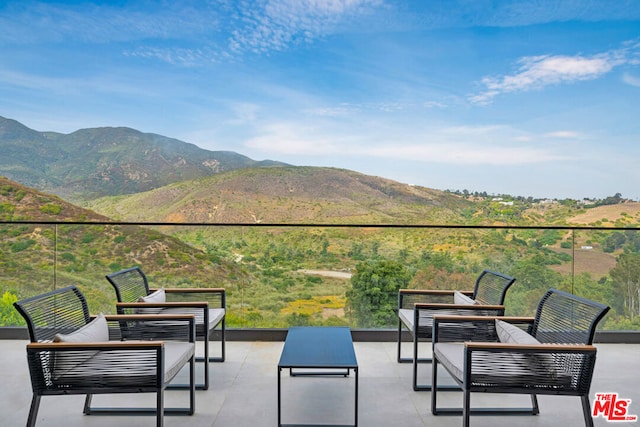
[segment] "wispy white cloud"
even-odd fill
[[[358,113],[367,112],[380,113],[394,113],[417,109],[421,108],[426,109],[438,109],[445,108],[447,105],[441,102],[435,101],[427,101],[419,104],[417,103],[401,101],[386,101],[384,102],[356,103],[342,103],[336,106],[321,107],[308,109],[305,110],[306,113],[313,116],[336,117],[348,117]]]
[[[635,76],[630,74],[631,73],[624,73],[622,78],[623,82],[629,85],[637,87],[640,87],[640,77]]]
[[[256,121],[261,110],[261,108],[258,104],[246,102],[239,102],[231,105],[231,108],[234,114],[234,118],[229,124],[244,125],[252,123]]]
[[[164,2],[151,8],[145,8],[145,1],[128,8],[117,4],[67,4],[26,0],[8,5],[0,13],[0,20],[3,30],[0,34],[0,40],[14,43],[27,44],[44,41],[49,42],[73,41],[99,43],[148,39],[170,39],[183,38],[216,28],[218,19],[205,9],[197,10],[181,2]]]
[[[309,43],[334,31],[340,23],[371,13],[374,9],[382,4],[382,0],[269,0],[260,2],[240,2],[238,10],[238,26],[233,30],[229,39],[229,47],[231,51],[238,53],[248,52],[265,53],[284,50],[295,44]]]
[[[566,158],[553,153],[547,150],[533,147],[514,146],[510,147],[490,146],[481,146],[470,143],[433,143],[422,145],[398,145],[383,147],[375,147],[369,150],[369,155],[378,157],[401,160],[408,160],[461,165],[512,165],[529,164],[562,160]]]
[[[578,139],[582,138],[582,134],[578,132],[574,131],[571,131],[563,130],[561,131],[556,131],[547,133],[543,135],[543,136],[547,138],[566,139]]]
[[[249,149],[284,155],[299,155],[310,156],[335,155],[341,151],[341,140],[336,138],[325,136],[314,127],[290,123],[277,123],[266,126],[260,133],[261,135],[250,139],[245,144]]]
[[[124,78],[107,73],[101,73],[82,77],[78,76],[50,76],[42,75],[36,72],[10,70],[0,66],[0,87],[7,86],[33,94],[45,94],[49,96],[64,97],[68,103],[74,100],[84,101],[87,93],[97,94],[101,97],[106,94],[110,96],[117,96],[121,95],[135,97],[154,98],[159,95],[158,89],[148,82],[148,73],[138,72],[131,72]]]
[[[506,93],[521,92],[543,88],[547,86],[596,79],[608,73],[617,67],[626,64],[634,64],[640,49],[640,44],[636,42],[631,44],[627,44],[622,48],[599,54],[588,56],[578,55],[574,56],[556,55],[547,55],[521,58],[518,62],[519,66],[516,73],[509,75],[484,77],[481,84],[486,88],[483,92],[470,96],[469,100],[474,104],[485,105],[491,103],[496,96]]]
[[[188,65],[234,60],[247,53],[269,54],[275,51],[284,51],[296,45],[309,44],[320,38],[344,29],[385,8],[385,0],[215,0],[207,1],[197,0],[149,2],[143,1],[126,4],[67,4],[25,0],[0,7],[0,42],[18,45],[76,42],[94,44],[123,43],[122,50],[125,56],[152,59],[176,65]]]
[[[361,108],[355,105],[344,103],[334,107],[323,107],[313,108],[305,110],[305,114],[306,113],[312,116],[327,117],[347,117],[362,110]]]
[[[420,132],[416,130],[410,135],[389,134],[379,129],[372,129],[370,134],[352,133],[345,129],[326,129],[319,125],[288,122],[267,125],[259,132],[260,136],[251,139],[246,142],[247,149],[283,156],[306,156],[310,157],[331,156],[349,156],[361,158],[365,157],[378,159],[462,165],[512,165],[542,163],[567,159],[568,156],[538,143],[534,136],[525,142],[517,137],[522,132],[503,126],[459,126]]]

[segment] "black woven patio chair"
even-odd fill
[[[204,362],[204,381],[195,385],[197,389],[204,390],[209,388],[209,362],[225,362],[225,341],[226,293],[224,288],[164,288],[156,290],[149,288],[148,280],[141,268],[136,266],[106,275],[107,279],[115,290],[117,299],[116,307],[119,314],[147,313],[152,312],[164,314],[176,314],[183,313],[194,314],[196,321],[196,338],[204,341],[204,356],[196,356],[196,362]],[[218,327],[220,332],[221,349],[218,357],[209,357],[209,340]]]
[[[83,412],[87,415],[104,414],[120,415],[125,414],[148,414],[156,416],[156,426],[162,426],[165,414],[193,415],[195,411],[195,321],[192,315],[159,316],[155,315],[99,315],[92,319],[89,314],[86,300],[78,288],[70,286],[15,302],[14,306],[26,321],[31,342],[27,346],[27,359],[33,392],[27,426],[35,426],[41,397],[53,395],[86,395]],[[156,406],[152,408],[97,408],[91,406],[92,395],[115,393],[156,393]],[[189,406],[182,408],[164,408],[164,392],[168,385],[187,364],[189,368]],[[149,335],[134,334],[130,331],[146,330],[137,326],[150,322],[154,337],[171,339],[171,341],[149,341]]]
[[[431,408],[434,415],[463,413],[463,427],[468,427],[471,414],[523,414],[538,415],[539,409],[536,394],[580,396],[586,426],[593,427],[593,421],[590,410],[589,393],[596,360],[596,348],[592,344],[596,326],[609,310],[608,306],[551,288],[540,301],[534,318],[528,319],[529,326],[526,330],[511,323],[511,318],[444,316],[435,315],[433,327],[432,401]],[[531,394],[532,408],[470,408],[470,392]],[[463,408],[437,408],[437,369],[439,365],[443,366],[461,388],[463,393]],[[461,334],[452,333],[460,323],[472,324],[472,328]],[[514,318],[517,323],[522,324],[524,319]]]
[[[398,308],[397,359],[399,363],[413,363],[413,390],[418,391],[426,391],[431,390],[431,384],[418,384],[418,365],[422,363],[431,363],[431,358],[419,357],[419,342],[431,341],[432,335],[432,319],[435,314],[479,315],[498,316],[504,315],[504,302],[507,291],[516,279],[504,274],[484,269],[477,279],[473,291],[406,289],[399,290]],[[402,357],[401,352],[402,332],[404,327],[409,331],[413,340],[413,354],[411,358]],[[440,386],[444,389],[453,388],[448,386]]]

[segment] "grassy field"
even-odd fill
[[[551,266],[551,269],[563,274],[570,275],[573,271],[575,274],[588,273],[597,279],[608,275],[609,270],[616,265],[616,258],[614,254],[607,254],[599,250],[589,249],[583,249],[577,248],[575,252],[574,262],[555,266]],[[555,248],[556,251],[570,255],[572,255],[572,249]]]
[[[640,203],[636,202],[630,202],[621,204],[601,206],[588,209],[581,213],[571,218],[567,218],[567,223],[579,225],[592,225],[598,223],[614,223],[618,221],[633,223],[637,224],[640,219]]]

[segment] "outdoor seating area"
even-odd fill
[[[205,390],[209,388],[209,362],[225,362],[225,337],[226,293],[223,288],[172,288],[150,289],[146,275],[140,267],[136,266],[105,275],[108,281],[114,289],[117,300],[116,306],[118,314],[191,314],[195,317],[196,338],[205,342],[202,356],[196,356],[196,362],[204,362],[204,368],[201,382],[195,385],[198,390]],[[209,344],[212,334],[217,331],[221,334],[219,340],[220,344],[218,356],[210,356]]]
[[[228,341],[227,361],[211,365],[211,387],[205,391],[196,391],[196,413],[192,416],[165,416],[165,426],[222,427],[269,427],[277,425],[277,368],[284,344],[280,341]],[[410,385],[412,373],[411,365],[396,363],[396,342],[356,342],[354,347],[359,367],[359,425],[369,427],[401,425],[405,427],[461,427],[462,416],[433,416],[430,410],[430,392],[414,392]],[[283,387],[287,390],[283,401],[283,423],[308,422],[346,424],[352,423],[354,378],[301,378],[282,375]],[[640,391],[636,385],[640,368],[640,344],[596,344],[598,356],[591,389],[592,403],[596,393],[618,393],[619,398],[631,399],[629,414],[640,414]],[[0,354],[4,355],[0,370],[4,383],[0,389],[0,409],[3,415],[3,424],[9,426],[25,426],[32,394],[25,354],[26,340],[0,340]],[[106,427],[116,425],[135,427],[149,427],[155,424],[154,418],[146,416],[86,416],[82,414],[84,396],[52,396],[42,399],[37,427]],[[540,412],[538,416],[477,416],[472,419],[473,427],[533,427],[584,426],[580,397],[539,396]],[[134,406],[153,405],[155,400],[152,394],[137,393],[129,395],[95,395],[94,404],[104,406],[129,405]],[[528,395],[495,395],[479,393],[473,405],[506,405],[521,406],[531,403]],[[168,389],[165,393],[166,407],[182,404],[185,391]],[[438,396],[443,406],[461,405],[461,392],[445,392]],[[602,416],[594,419],[595,427],[611,426]],[[442,383],[450,380],[446,372],[442,372]],[[196,370],[202,369],[202,364],[196,363]],[[623,426],[635,424],[616,423]]]
[[[508,290],[515,282],[515,278],[501,273],[488,270],[483,270],[477,279],[472,291],[441,290],[425,289],[400,289],[398,297],[398,323],[397,346],[397,362],[402,363],[413,363],[413,375],[412,382],[414,391],[431,391],[431,382],[418,384],[418,368],[420,364],[431,363],[433,359],[420,356],[420,342],[432,340],[433,315],[459,315],[500,316],[504,314],[505,308],[503,304]],[[412,357],[402,357],[402,333],[404,329],[408,330],[413,340]],[[464,334],[465,324],[458,324],[460,330],[451,332]]]
[[[148,413],[155,416],[157,427],[162,427],[165,413],[178,413],[182,415],[193,415],[195,411],[195,325],[193,315],[181,315],[161,316],[156,314],[96,316],[91,319],[84,295],[73,285],[29,298],[15,303],[15,307],[25,319],[29,333],[30,343],[26,346],[28,367],[33,391],[30,409],[26,425],[31,427],[36,425],[42,396],[58,396],[81,395],[85,397],[83,413],[87,415],[104,413],[109,414],[135,414]],[[93,395],[151,393],[155,394],[155,405],[151,407],[103,407],[97,408],[92,406]],[[188,393],[183,393],[187,406],[180,408],[167,408],[164,404],[164,391],[185,366],[188,371],[187,385]]]
[[[427,425],[430,419],[440,426],[455,425],[470,426],[470,415],[481,414],[489,417],[474,417],[474,425],[513,425],[513,416],[518,416],[518,425],[559,425],[597,425],[602,421],[638,420],[630,403],[637,399],[634,377],[640,364],[636,344],[593,344],[596,327],[610,307],[557,289],[549,289],[539,302],[535,317],[507,317],[472,311],[464,316],[459,311],[469,306],[489,307],[503,313],[502,305],[482,305],[481,285],[488,276],[484,292],[491,288],[500,303],[514,278],[485,270],[477,280],[472,303],[430,304],[437,309],[444,307],[443,315],[436,311],[423,318],[414,314],[415,325],[426,319],[432,326],[431,343],[414,339],[413,366],[397,363],[401,344],[386,342],[355,342],[349,327],[290,327],[285,342],[233,342],[237,350],[228,361],[210,366],[207,325],[217,325],[208,321],[208,302],[190,312],[161,300],[131,303],[132,314],[90,316],[84,294],[73,285],[18,301],[13,305],[26,321],[29,341],[1,340],[3,354],[10,357],[2,368],[13,389],[25,392],[31,382],[31,398],[21,402],[24,394],[3,389],[1,397],[28,411],[17,425],[59,425],[62,419],[80,417],[83,425],[93,425],[94,415],[129,416],[126,425],[151,425],[149,418],[135,415],[154,415],[156,427],[164,426],[170,415],[190,415],[177,424],[218,426],[261,425],[295,426],[300,425]],[[141,270],[137,267],[117,273],[125,278],[117,288],[118,299],[128,283],[143,283],[148,289],[141,295],[153,295]],[[424,352],[432,350],[432,371],[429,379],[416,370],[419,348]],[[431,382],[431,393],[416,393],[415,384]],[[81,397],[76,412],[67,412],[73,396]],[[196,342],[196,322],[200,322],[204,340]],[[196,372],[207,386],[196,390]],[[196,364],[196,353],[205,354],[204,363]],[[48,400],[62,398],[65,402],[51,406]],[[19,347],[26,348],[26,358],[19,356]],[[446,402],[446,407],[437,406],[437,398]],[[624,407],[614,406],[619,395]],[[412,377],[414,388],[408,387],[407,378]],[[471,391],[475,393],[473,409],[470,403]],[[414,313],[425,304],[415,303]],[[596,354],[606,361],[596,364]],[[283,368],[290,374],[282,377]],[[270,419],[275,409],[276,419]]]
[[[524,330],[517,326],[526,320],[518,317],[512,324],[507,317],[495,318],[484,316],[435,316],[433,328],[433,390],[431,396],[431,408],[434,415],[446,413],[463,414],[463,427],[470,426],[470,415],[479,413],[504,414],[509,412],[536,415],[540,412],[537,395],[579,396],[583,407],[584,424],[589,427],[593,426],[589,396],[592,377],[596,364],[597,348],[591,345],[597,325],[609,310],[608,306],[550,288],[540,301],[535,316]],[[471,392],[523,394],[531,397],[531,408],[512,410],[501,408],[487,410],[471,408]],[[443,366],[462,389],[463,397],[462,409],[450,408],[444,409],[437,406],[438,389],[437,384],[439,363]],[[460,336],[460,324],[467,324],[467,334]],[[445,332],[450,328],[454,330],[454,334]]]

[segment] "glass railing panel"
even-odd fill
[[[13,300],[73,284],[85,293],[92,312],[115,312],[115,293],[105,278],[106,274],[135,265],[141,266],[149,278],[151,287],[224,287],[227,291],[227,323],[230,328],[284,328],[296,325],[346,325],[356,328],[392,328],[396,326],[397,291],[401,288],[443,289],[472,289],[476,277],[485,268],[517,277],[505,300],[508,315],[533,316],[538,301],[548,288],[553,287],[606,303],[613,308],[601,327],[612,330],[640,330],[639,302],[640,260],[637,230],[581,229],[570,228],[328,225],[251,225],[163,224],[149,225],[127,224],[32,224],[2,223],[0,227],[0,272],[2,299],[1,323],[6,326],[16,324],[17,318],[11,305]]]
[[[56,227],[52,225],[0,223],[0,326],[12,326],[18,324],[24,324],[22,319],[13,306],[13,301],[50,290],[55,286],[56,244]]]
[[[575,242],[573,246],[575,260],[571,274],[566,275],[570,281],[575,294],[608,304],[611,308],[609,312],[603,321],[603,329],[620,331],[629,330],[640,331],[640,233],[636,230],[574,230]]]

